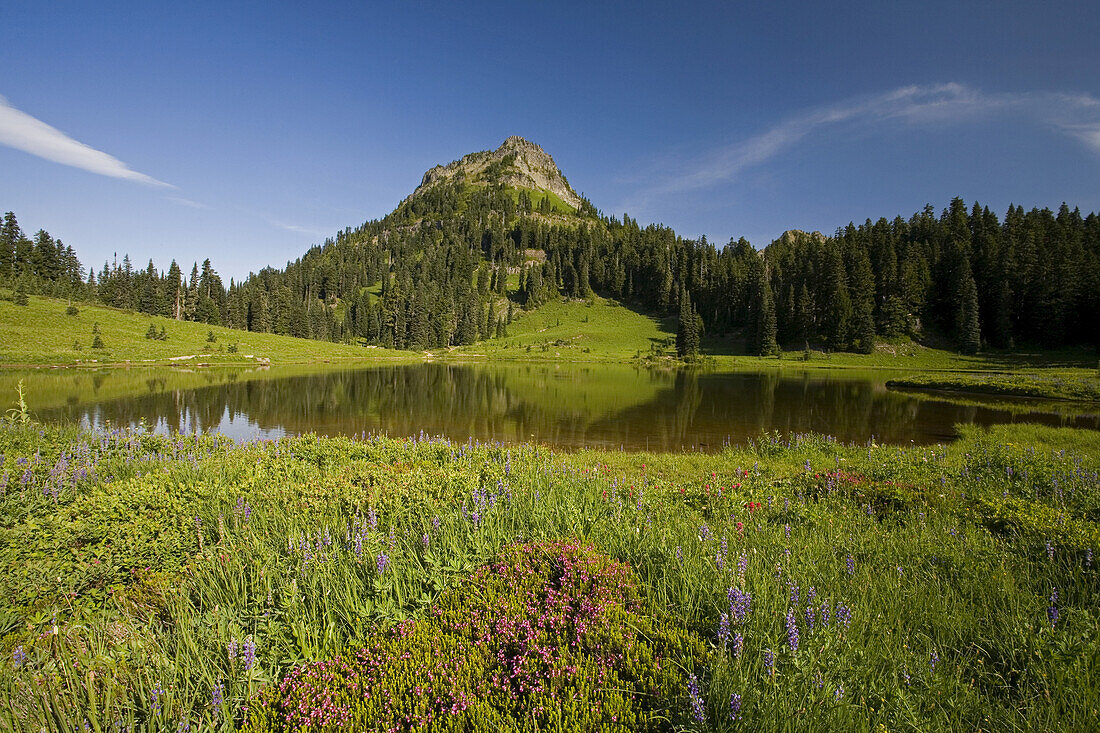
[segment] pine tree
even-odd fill
[[[957,329],[960,351],[965,354],[976,354],[980,348],[981,340],[978,307],[977,288],[973,277],[967,267],[963,279],[962,291],[960,307],[957,319]]]
[[[699,335],[696,314],[692,306],[689,293],[682,288],[679,299],[680,303],[679,321],[676,340],[677,353],[682,358],[691,360],[699,353]]]
[[[865,250],[857,246],[852,255],[853,261],[850,293],[852,302],[851,348],[858,353],[869,354],[873,352],[875,339],[874,302],[875,284],[870,262]]]
[[[770,356],[779,352],[777,341],[777,315],[766,271],[762,263],[757,262],[753,263],[753,280],[752,285],[750,347],[752,353],[761,356]]]

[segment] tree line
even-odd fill
[[[85,299],[162,316],[294,336],[413,349],[461,345],[505,334],[518,309],[533,309],[553,298],[585,298],[596,292],[655,314],[679,316],[677,347],[687,357],[701,350],[705,338],[728,337],[749,353],[768,354],[813,343],[822,348],[870,353],[877,338],[930,337],[964,352],[1029,345],[1051,348],[1100,341],[1100,217],[1061,205],[1058,211],[1011,206],[1002,221],[986,207],[955,199],[937,215],[930,205],[911,216],[849,224],[829,236],[790,231],[759,251],[742,238],[718,248],[705,238],[685,239],[667,227],[601,215],[588,202],[577,212],[556,211],[543,199],[499,185],[468,187],[457,179],[405,200],[390,216],[341,231],[281,269],[268,267],[226,287],[208,259],[193,265],[188,278],[173,260],[166,272],[153,265],[136,270],[128,258],[85,271],[72,249],[41,230],[29,239],[9,211],[0,230],[0,280],[17,290]]]

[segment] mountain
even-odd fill
[[[682,237],[666,226],[604,216],[572,187],[549,153],[525,138],[511,137],[495,150],[472,153],[426,171],[419,186],[388,215],[341,231],[279,270],[271,266],[225,288],[209,260],[193,267],[188,279],[174,261],[168,271],[133,268],[128,258],[82,282],[82,269],[70,250],[41,230],[31,242],[10,213],[0,226],[0,277],[22,301],[24,292],[90,297],[112,306],[255,331],[414,350],[448,348],[506,337],[513,320],[557,302],[584,310],[601,298],[657,323],[680,322],[681,351],[699,344],[760,354],[774,353],[776,344],[802,349],[809,343],[832,350],[874,351],[877,339],[936,336],[966,350],[1023,345],[1055,347],[1098,342],[1100,313],[1100,217],[1063,205],[1056,211],[1011,206],[1002,221],[989,208],[955,199],[938,216],[930,204],[911,216],[848,224],[830,236],[791,229],[759,251],[743,238],[721,245]],[[667,350],[667,338],[656,334],[641,340],[641,352]],[[613,328],[642,330],[619,318]],[[514,330],[521,333],[552,308]]]
[[[483,151],[469,154],[445,166],[438,165],[428,170],[412,197],[422,196],[429,190],[445,182],[462,183],[468,186],[502,185],[512,189],[537,193],[551,193],[575,211],[582,207],[583,201],[572,188],[550,155],[538,145],[519,136],[510,136],[494,151]]]

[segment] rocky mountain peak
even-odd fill
[[[501,183],[510,187],[549,191],[574,208],[580,208],[582,201],[569,184],[551,156],[535,143],[519,136],[509,136],[495,151],[483,151],[469,154],[445,166],[439,165],[430,169],[424,174],[421,184],[414,192],[413,197],[442,181],[451,180],[461,176],[465,183],[474,185],[492,183]]]

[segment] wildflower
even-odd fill
[[[789,524],[784,524],[785,539],[789,541],[790,540],[791,528]]]
[[[775,659],[774,652],[770,649],[766,649],[764,652],[764,662],[766,670],[770,676],[775,673],[774,664]]]
[[[224,702],[224,685],[219,678],[217,683],[212,690],[211,706],[218,709]]]
[[[433,529],[438,530],[440,529],[441,521],[439,516],[434,516],[432,522]]]
[[[938,654],[935,649],[931,650],[929,665],[930,663],[930,671],[934,672],[935,667],[939,660]]]
[[[796,616],[792,608],[786,616],[786,626],[789,646],[792,652],[797,651],[799,647],[799,634],[796,622]]]
[[[725,613],[721,613],[718,631],[718,641],[724,649],[730,638],[730,622],[729,615]]]
[[[1060,615],[1057,607],[1058,597],[1057,589],[1053,589],[1050,598],[1051,605],[1048,609],[1048,617],[1053,628],[1059,619]]]
[[[1086,552],[1086,567],[1091,568],[1093,561],[1093,548],[1088,548]]]
[[[732,640],[732,656],[735,658],[740,658],[743,653],[744,637],[739,633],[734,633]]]
[[[710,536],[710,531],[707,525],[704,523],[700,528],[699,533],[699,537],[702,542],[706,542]]]
[[[675,556],[678,562],[681,564],[683,563],[683,558],[681,546],[677,546],[675,552]]]
[[[688,688],[694,719],[699,723],[705,722],[705,704],[698,687],[698,681],[695,675],[691,674],[689,678]]]
[[[236,658],[238,650],[238,642],[236,638],[232,638],[227,646],[228,658],[233,661]]]
[[[846,628],[850,626],[852,615],[851,610],[846,606],[842,604],[838,604],[835,613],[835,617],[837,621],[844,624]]]
[[[740,711],[742,703],[742,697],[740,694],[732,693],[730,697],[730,716],[731,720],[740,720],[741,718]]]
[[[254,665],[256,657],[255,650],[255,644],[251,635],[245,641],[242,648],[242,657],[244,661],[244,666],[245,670],[250,670]]]
[[[834,693],[834,701],[839,702],[844,696],[845,692],[842,686],[838,685]]]
[[[155,714],[160,712],[162,708],[162,704],[160,700],[164,693],[159,683],[158,682],[151,692],[151,707],[154,713]]]
[[[806,622],[809,632],[813,632],[815,625],[816,617],[814,607],[808,605],[805,610],[805,616]]]
[[[378,556],[376,564],[378,573],[381,574],[385,571],[389,564],[389,557],[381,552]]]
[[[1054,560],[1054,547],[1048,539],[1046,542],[1046,550],[1049,560],[1052,561]]]
[[[855,568],[855,564],[853,556],[850,553],[847,557],[847,570],[849,575],[854,574]]]
[[[27,656],[22,645],[16,647],[13,654],[13,662],[15,667],[17,668],[21,666],[25,663]]]

